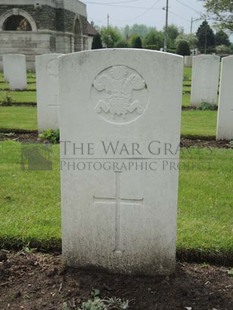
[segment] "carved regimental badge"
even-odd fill
[[[92,101],[96,112],[100,117],[109,122],[119,124],[124,124],[129,123],[135,120],[143,114],[147,107],[148,101],[148,92],[146,83],[139,73],[129,67],[118,65],[106,69],[97,75],[92,86]]]

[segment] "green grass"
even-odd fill
[[[0,105],[0,130],[2,129],[33,130],[37,130],[37,115],[36,108],[34,107],[24,107],[26,106],[18,107],[13,106],[9,107],[1,107]]]
[[[61,235],[60,228],[60,199],[59,176],[58,145],[54,146],[52,150],[53,171],[33,171],[21,170],[21,144],[14,142],[4,142],[0,144],[0,168],[1,172],[0,205],[0,211],[1,215],[0,220],[0,244],[26,244],[30,241],[43,242],[46,248],[46,245],[52,246],[54,239],[59,240]]]
[[[189,82],[187,81],[191,82],[192,76],[192,68],[190,67],[184,67],[183,73],[183,77],[184,83]]]
[[[184,67],[183,76],[183,88],[182,105],[184,107],[190,107],[190,103],[191,87],[191,82],[192,68],[188,67]]]
[[[232,197],[233,181],[233,167],[232,162],[233,154],[233,150],[219,149],[203,149],[193,148],[191,151],[185,150],[181,153],[181,171],[180,176],[179,199],[178,228],[178,248],[189,249],[220,251],[231,252],[233,255],[233,201]]]
[[[182,111],[182,125],[181,134],[184,136],[189,136],[214,137],[216,132],[217,112],[215,111],[205,111],[192,110],[188,111]],[[37,113],[35,107],[24,107],[0,107],[0,129],[16,129],[37,130]]]
[[[182,107],[190,107],[190,93],[183,93],[182,100]]]
[[[233,254],[233,201],[232,197],[233,179],[232,150],[220,149],[205,149],[192,148],[182,149],[181,154],[179,189],[178,232],[177,246],[178,250],[192,250],[214,252],[218,251]],[[21,143],[9,141],[0,143],[0,169],[1,173],[0,200],[0,245],[4,246],[17,244],[24,245],[30,242],[40,245],[45,248],[60,246],[61,231],[59,157],[59,145],[52,145],[52,151],[53,171],[33,171],[21,170]]]
[[[183,111],[182,114],[182,124],[181,135],[186,136],[215,137],[216,133],[217,113],[217,111],[205,111],[195,110],[192,110],[188,111]]]
[[[8,94],[10,95],[13,101],[14,102],[21,103],[25,103],[25,104],[33,102],[36,103],[36,91],[5,91],[1,90],[0,93],[0,102],[3,101],[3,100],[7,93]]]

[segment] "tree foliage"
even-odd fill
[[[213,31],[206,20],[204,20],[202,24],[199,27],[196,34],[198,41],[197,45],[201,52],[207,52],[211,50],[215,47],[215,36]]]
[[[94,49],[101,49],[103,48],[102,44],[101,35],[99,34],[97,34],[93,37],[92,46],[91,48]]]
[[[206,6],[208,12],[212,13],[215,17],[215,18],[220,24],[223,29],[227,29],[233,31],[233,1],[231,0],[201,0],[205,2],[205,8]]]
[[[143,24],[135,24],[131,26],[127,25],[123,28],[123,34],[126,39],[130,38],[133,35],[140,35],[138,36],[143,37],[148,34],[149,31],[153,29],[152,27],[149,27]]]
[[[142,41],[140,36],[136,34],[134,35],[132,35],[129,40],[130,46],[133,48],[142,48]]]
[[[229,46],[223,45],[219,45],[217,46],[216,47],[216,53],[219,54],[230,54],[231,52],[231,48]]]
[[[143,38],[143,47],[145,48],[152,49],[156,49],[158,50],[163,47],[164,41],[164,37],[163,33],[154,29],[151,29],[148,34]]]
[[[176,50],[177,54],[184,56],[189,56],[190,54],[190,48],[188,42],[185,40],[180,40],[178,43],[177,48]]]
[[[215,40],[216,46],[221,45],[230,46],[231,44],[229,38],[229,37],[223,30],[219,30],[221,31],[216,32],[215,36]]]
[[[115,46],[117,42],[122,40],[123,39],[118,29],[110,26],[111,27],[102,27],[100,31],[103,43],[107,46],[105,47],[111,48],[115,47]]]
[[[188,42],[190,49],[198,48],[197,47],[198,40],[196,35],[194,34],[180,34],[180,36],[179,34],[175,40],[175,46],[177,47],[179,42],[184,40]]]
[[[168,47],[171,48],[175,48],[175,41],[178,36],[183,33],[183,29],[179,29],[176,25],[172,24],[170,25],[169,25],[167,29],[168,41]],[[165,28],[163,29],[164,31],[165,33]]]
[[[129,45],[127,41],[128,40],[122,39],[118,41],[117,41],[114,46],[114,47],[119,48],[129,48]]]

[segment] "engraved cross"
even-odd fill
[[[139,199],[131,199],[121,198],[121,184],[120,182],[121,172],[115,172],[115,196],[112,198],[101,197],[97,197],[93,196],[94,202],[96,204],[103,204],[114,205],[115,207],[115,247],[114,252],[120,254],[121,252],[120,248],[121,238],[121,210],[120,210],[122,205],[136,206],[137,205],[142,206],[143,204],[143,198]]]

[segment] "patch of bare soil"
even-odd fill
[[[58,310],[63,309],[63,303],[67,302],[71,309],[75,309],[84,301],[90,298],[90,294],[93,289],[100,289],[101,298],[108,297],[117,297],[125,300],[129,300],[130,309],[139,310],[171,310],[175,309],[198,310],[233,310],[233,278],[228,273],[229,268],[206,265],[202,265],[183,263],[177,263],[176,273],[169,277],[149,277],[118,275],[114,275],[96,271],[89,271],[67,268],[63,265],[61,255],[51,255],[51,254],[15,252],[0,251],[0,310],[13,309],[35,310],[37,309]]]

